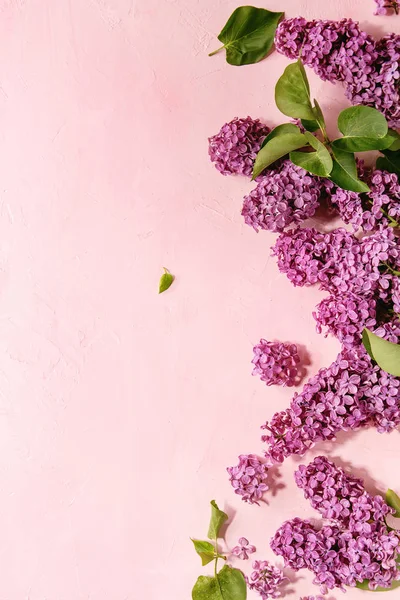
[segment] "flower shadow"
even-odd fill
[[[363,480],[364,486],[367,492],[374,495],[380,494],[382,495],[379,484],[370,474],[368,470],[364,467],[357,467],[351,462],[343,459],[339,456],[330,454],[329,457],[335,464],[336,466],[340,467],[348,474],[359,478]]]
[[[304,380],[307,375],[308,371],[307,367],[308,367],[312,364],[310,354],[308,350],[304,344],[299,343],[295,342],[297,347],[298,354],[300,361],[298,367],[298,371],[297,375],[295,379],[295,386],[298,386],[302,384]]]
[[[274,465],[268,469],[268,481],[269,489],[266,493],[271,493],[272,497],[276,496],[280,490],[284,489],[287,487],[281,480],[283,476],[282,475],[279,465]]]
[[[350,439],[352,440],[361,433],[362,428],[357,430],[341,431],[337,433],[335,440],[329,440],[316,443],[314,447],[308,450],[306,454],[301,456],[295,455],[292,458],[295,463],[306,463],[311,462],[312,459],[319,455],[326,455],[330,457],[332,453],[336,451],[341,445],[345,445]]]
[[[292,586],[304,578],[300,575],[292,570],[287,568],[283,568],[282,570],[286,579],[279,587],[282,597],[286,597],[287,596],[292,595],[296,592]]]

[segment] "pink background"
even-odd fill
[[[207,137],[233,116],[258,116],[271,125],[283,121],[273,103],[273,87],[288,61],[277,53],[261,64],[237,69],[226,64],[222,54],[209,59],[206,54],[217,46],[216,35],[239,2],[230,0],[1,0],[0,5],[0,228],[0,363],[0,600],[187,600],[196,577],[203,572],[188,536],[206,537],[210,500],[214,498],[233,518],[225,539],[231,547],[242,534],[258,547],[258,558],[274,559],[267,542],[281,521],[294,516],[316,516],[292,481],[297,460],[288,460],[282,469],[284,488],[263,509],[245,505],[232,493],[224,470],[241,452],[261,452],[259,425],[289,402],[293,391],[267,388],[251,374],[252,347],[261,337],[295,341],[305,346],[311,357],[309,375],[332,362],[339,345],[316,334],[311,310],[322,296],[316,289],[293,289],[268,254],[275,235],[253,232],[240,217],[241,198],[252,186],[245,180],[221,177],[207,159]],[[341,437],[337,444],[318,448],[366,475],[370,489],[400,488],[398,432],[384,436],[372,430]],[[400,28],[400,18],[374,18],[374,0],[268,0],[267,7],[294,16],[359,19],[367,30],[377,35]],[[313,90],[331,123],[346,104],[343,91],[310,75]],[[292,587],[292,598],[318,592],[304,572]],[[165,295],[156,294],[163,265],[176,274],[176,282]],[[349,591],[349,600],[360,598],[363,592]],[[400,598],[399,589],[389,597]]]

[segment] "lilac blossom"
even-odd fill
[[[320,289],[335,294],[351,293],[361,296],[379,295],[390,286],[387,275],[381,271],[382,264],[391,269],[398,267],[400,259],[400,239],[395,237],[392,228],[381,227],[370,236],[359,240],[351,233],[342,228],[324,234],[312,229],[296,229],[280,234],[272,251],[277,258],[279,270],[286,275],[295,286],[312,285],[319,282]]]
[[[323,456],[318,456],[307,466],[301,465],[295,473],[295,480],[298,487],[304,491],[305,498],[310,500],[311,504],[324,518],[332,520],[341,525],[361,533],[370,520],[383,522],[385,517],[393,511],[385,502],[381,496],[372,496],[365,491],[362,480],[350,475],[327,458]]]
[[[320,586],[321,593],[325,594],[336,587],[345,592],[345,586],[353,587],[359,582],[369,580],[369,589],[374,590],[378,587],[389,588],[400,576],[396,561],[398,554],[400,541],[398,532],[388,530],[384,519],[392,511],[380,496],[372,496],[365,491],[362,480],[348,475],[325,457],[318,457],[309,465],[300,467],[295,475],[297,484],[304,490],[305,496],[322,515],[334,522],[318,527],[297,517],[282,524],[271,540],[271,547],[275,554],[283,558],[285,566],[297,571],[305,567],[314,573],[313,583]]]
[[[256,547],[254,545],[250,545],[248,540],[242,536],[238,541],[238,546],[236,546],[232,549],[232,553],[236,556],[242,560],[247,560],[250,554],[254,553],[256,551]]]
[[[268,468],[255,454],[239,455],[239,465],[227,468],[230,478],[231,484],[237,494],[241,496],[243,501],[253,504],[258,504],[263,495],[268,489],[266,482],[268,475]]]
[[[293,455],[303,455],[318,442],[335,439],[336,434],[342,430],[355,430],[365,426],[375,426],[379,432],[390,432],[400,424],[400,379],[383,371],[373,362],[362,346],[350,348],[344,348],[330,367],[322,369],[306,383],[301,394],[295,394],[288,409],[277,413],[261,428],[265,430],[262,440],[267,444],[266,456],[274,462],[283,462],[286,457]]]
[[[248,176],[252,174],[253,166],[255,159],[263,141],[270,131],[270,128],[263,124],[258,119],[246,118],[235,118],[230,122],[225,124],[217,134],[209,138],[209,154],[211,161],[215,163],[217,170],[224,175],[237,174]]]
[[[318,208],[323,186],[320,179],[310,174],[287,159],[283,161],[272,169],[265,171],[262,177],[258,177],[258,186],[245,197],[242,212],[245,222],[256,230],[262,229],[277,232],[281,232],[292,223],[298,223],[312,217]]]
[[[361,344],[362,338],[362,333],[365,327],[372,330],[377,326],[376,301],[374,298],[358,296],[351,293],[345,293],[341,295],[333,295],[323,300],[317,305],[317,309],[313,314],[317,324],[316,329],[320,334],[325,327],[328,332],[324,335],[332,334],[338,338],[344,346],[353,346],[356,344]]]
[[[252,363],[254,364],[253,375],[258,375],[268,386],[275,385],[291,386],[295,385],[298,372],[298,365],[300,358],[295,344],[279,342],[272,342],[261,339],[259,344],[254,347],[254,356]]]
[[[287,579],[281,570],[271,564],[267,561],[254,561],[253,566],[254,570],[251,575],[247,580],[248,588],[257,592],[261,596],[262,600],[266,600],[269,598],[277,598],[281,596],[279,588]]]

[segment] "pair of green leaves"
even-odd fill
[[[192,600],[246,600],[247,594],[246,582],[242,572],[227,565],[226,565],[217,573],[215,564],[215,573],[214,577],[208,576],[199,576],[192,590]],[[208,541],[200,540],[192,540],[196,551],[200,556],[203,566],[219,558],[226,560],[226,557],[219,554],[217,546]],[[208,538],[217,541],[222,526],[228,518],[227,514],[219,509],[214,499],[211,503],[211,515],[208,532]]]
[[[400,498],[393,490],[389,489],[386,494],[385,499],[386,503],[395,510],[393,517],[400,518]],[[361,583],[357,583],[356,586],[359,589],[367,591],[373,591],[377,592],[386,591],[390,591],[400,587],[400,581],[393,581],[391,588],[383,588],[379,587],[375,590],[370,590],[368,580],[365,580]]]
[[[230,17],[218,37],[218,39],[225,45],[208,55],[211,56],[224,49],[226,50],[226,59],[229,64],[237,66],[252,64],[258,62],[264,58],[271,49],[274,41],[275,33],[278,24],[284,13],[280,12],[272,12],[268,10],[249,6],[244,6],[236,9]]]
[[[219,509],[214,499],[210,502],[211,508],[211,515],[208,532],[208,539],[217,540],[221,528],[228,518],[227,514]],[[225,560],[227,558],[218,554],[214,545],[207,541],[192,540],[196,551],[202,559],[202,565],[205,566],[217,557]]]
[[[275,101],[282,113],[293,118],[300,119],[306,130],[303,134],[296,125],[289,123],[276,127],[266,139],[256,159],[253,172],[253,179],[257,177],[264,169],[280,158],[288,154],[293,163],[320,177],[328,177],[333,169],[333,161],[330,153],[323,143],[310,133],[319,129],[325,134],[325,121],[318,102],[314,99],[314,107],[311,102],[309,82],[302,63],[299,59],[296,63],[288,66],[277,83],[275,90]],[[299,151],[306,146],[310,152]]]
[[[274,162],[288,154],[293,163],[320,177],[330,178],[335,184],[344,189],[360,193],[368,192],[369,188],[358,176],[354,152],[376,149],[385,152],[385,160],[393,160],[393,150],[400,148],[400,135],[389,129],[385,117],[374,108],[363,106],[355,106],[342,111],[339,116],[338,125],[343,137],[331,142],[327,136],[324,116],[318,103],[315,99],[311,101],[309,82],[302,62],[299,60],[287,67],[275,87],[275,101],[282,113],[295,119],[300,119],[305,130],[303,134],[298,127],[290,123],[276,127],[266,139],[256,158],[253,173],[253,180]],[[324,142],[311,134],[319,129],[323,133]],[[397,164],[400,169],[400,158],[396,156]],[[385,151],[390,148],[387,156]]]
[[[362,339],[364,346],[370,356],[378,365],[382,369],[388,373],[397,377],[400,377],[400,345],[388,341],[379,337],[369,330],[364,328]]]

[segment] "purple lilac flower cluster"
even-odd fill
[[[390,125],[395,128],[400,127],[400,105],[399,101],[400,69],[399,63],[400,35],[393,34],[386,36],[377,42],[365,32],[361,30],[358,24],[350,19],[344,19],[340,21],[307,21],[301,17],[283,20],[278,27],[275,38],[277,51],[292,59],[296,59],[301,55],[302,61],[309,66],[323,79],[334,83],[338,81],[344,83],[347,96],[353,104],[363,104],[375,107],[384,114]],[[391,0],[387,0],[386,4],[391,4]]]
[[[272,342],[261,339],[259,344],[254,347],[254,356],[252,363],[254,364],[253,375],[258,375],[268,386],[275,385],[291,386],[295,385],[298,372],[298,365],[300,358],[295,344],[279,342]]]
[[[375,591],[377,587],[390,588],[393,582],[400,578],[396,560],[398,556],[400,540],[398,532],[389,530],[385,522],[385,517],[393,512],[381,497],[368,494],[364,489],[362,480],[348,475],[325,457],[318,457],[308,466],[300,466],[295,475],[297,485],[304,490],[305,496],[324,518],[333,521],[319,530],[308,521],[296,518],[286,522],[280,527],[271,541],[271,547],[276,554],[283,557],[286,566],[296,570],[307,568],[315,574],[314,584],[319,585],[323,594],[336,587],[345,591],[344,586],[354,587],[358,583],[368,579],[370,589]]]
[[[361,229],[366,232],[374,231],[381,225],[386,226],[396,226],[400,221],[400,184],[397,175],[385,171],[377,170],[367,173],[361,161],[358,161],[360,178],[367,182],[370,188],[368,193],[360,194],[344,190],[327,181],[324,185],[331,204],[339,213],[344,222],[352,225],[355,231]]]
[[[319,205],[322,192],[324,188],[322,181],[287,159],[279,163],[272,169],[267,170],[258,180],[258,186],[245,197],[242,212],[245,222],[256,230],[262,229],[277,232],[281,232],[292,223],[298,223],[312,217],[315,213]]]
[[[327,458],[323,456],[318,456],[307,466],[301,465],[295,473],[295,480],[298,487],[304,491],[305,498],[310,500],[312,507],[318,511],[324,519],[329,519],[354,531],[370,530],[370,520],[382,521],[385,517],[393,512],[380,495],[372,496],[365,490],[362,480],[350,475]]]
[[[399,282],[397,274],[400,266],[400,239],[395,236],[392,228],[380,227],[374,234],[359,240],[351,233],[341,228],[325,234],[312,229],[297,229],[282,233],[279,237],[273,249],[273,253],[278,259],[278,267],[295,286],[312,285],[319,282],[320,289],[329,292],[330,296],[321,301],[314,313],[319,333],[325,329],[334,335],[348,348],[361,344],[361,333],[365,327],[376,331],[377,335],[395,342],[400,331],[400,323],[398,319],[393,321],[393,316],[399,306]],[[390,320],[395,327],[385,328]]]
[[[344,348],[330,367],[322,369],[306,383],[301,393],[294,396],[288,409],[277,413],[262,427],[266,432],[261,439],[267,444],[266,456],[273,462],[283,462],[286,457],[293,455],[302,455],[319,441],[334,440],[339,431],[355,430],[365,426],[375,426],[379,432],[390,432],[400,424],[400,379],[385,372],[373,363],[363,347]]]
[[[233,467],[228,467],[227,470],[230,476],[230,482],[236,493],[242,497],[242,500],[251,504],[258,504],[263,495],[268,489],[266,482],[268,475],[268,466],[264,463],[253,453],[248,455],[240,455],[238,465]]]
[[[376,10],[374,14],[377,15],[382,15],[386,16],[394,13],[399,15],[400,9],[400,2],[397,0],[375,0],[377,5]]]
[[[249,578],[246,578],[249,589],[257,592],[261,596],[262,600],[266,600],[269,598],[277,598],[281,596],[279,588],[287,579],[281,570],[271,564],[267,561],[256,561],[252,564],[254,570]]]
[[[224,175],[235,174],[251,176],[255,159],[263,141],[270,132],[270,128],[263,124],[258,119],[246,118],[236,118],[225,124],[217,134],[209,138],[209,154],[211,161],[215,163],[217,170]]]

